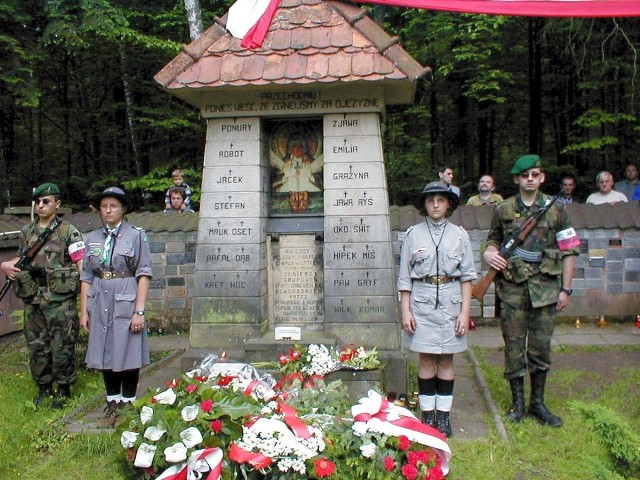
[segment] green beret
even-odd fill
[[[51,183],[43,183],[34,190],[32,197],[35,201],[38,197],[53,195],[60,195],[60,191],[59,187],[55,184]]]
[[[529,154],[521,157],[517,160],[514,166],[511,171],[511,174],[517,175],[528,170],[532,168],[542,168],[542,162],[539,156],[534,154]]]

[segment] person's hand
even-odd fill
[[[411,313],[407,313],[402,315],[402,329],[407,332],[412,334],[415,332],[416,324],[415,320],[412,314]]]
[[[490,250],[486,250],[483,255],[483,259],[489,266],[495,270],[500,271],[508,267],[508,261],[501,256],[498,251]]]
[[[89,330],[90,318],[88,313],[82,313],[80,316],[79,323],[80,327],[86,332],[89,333]]]
[[[463,335],[468,332],[468,329],[470,320],[468,315],[462,313],[456,318],[455,331],[455,336],[459,336]]]
[[[9,261],[7,261],[0,264],[0,268],[1,268],[6,277],[12,280],[14,279],[16,273],[20,272],[20,269],[19,269],[15,267],[13,262]]]
[[[136,313],[134,313],[131,323],[130,328],[131,332],[136,333],[143,331],[144,325],[144,316],[139,315]]]
[[[562,311],[569,303],[569,296],[566,292],[562,291],[561,291],[558,297],[556,308],[557,311]]]

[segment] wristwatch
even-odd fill
[[[571,288],[561,288],[561,290],[560,291],[565,293],[569,296],[572,295],[573,291]]]
[[[135,313],[136,314],[140,316],[144,316],[145,314],[145,310],[136,310]]]

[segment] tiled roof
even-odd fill
[[[125,215],[128,222],[149,232],[191,232],[198,230],[198,213],[184,213],[166,214],[163,212],[142,212],[129,214]],[[90,232],[100,227],[101,223],[99,215],[94,213],[76,213],[63,217],[83,232]]]
[[[622,202],[612,205],[572,204],[567,207],[571,217],[572,225],[576,230],[583,229],[640,229],[640,201],[628,202]],[[464,205],[457,208],[451,218],[452,222],[462,226],[467,230],[488,230],[491,223],[492,206],[481,206],[477,207]],[[412,205],[400,207],[392,206],[391,211],[390,225],[392,230],[405,230],[423,219]]]
[[[155,80],[170,92],[197,106],[200,98],[192,89],[219,90],[223,87],[270,86],[288,86],[315,82],[343,84],[350,82],[401,82],[411,95],[403,94],[401,99],[389,99],[388,103],[412,103],[415,81],[431,69],[420,66],[399,44],[397,37],[389,37],[362,9],[335,0],[281,0],[262,47],[251,50],[241,47],[241,40],[235,38],[225,29],[227,15],[220,18],[200,37],[190,44],[155,76]]]

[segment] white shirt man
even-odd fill
[[[613,176],[608,171],[602,171],[596,176],[596,181],[599,191],[590,195],[587,199],[585,203],[598,204],[603,204],[608,203],[613,205],[619,202],[627,202],[628,200],[625,195],[617,191],[613,190],[614,181],[613,180]]]

